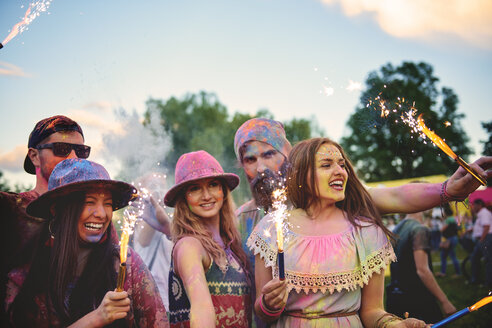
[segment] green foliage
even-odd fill
[[[10,189],[8,185],[8,183],[3,177],[3,173],[4,172],[0,171],[0,191],[8,191]]]
[[[146,102],[147,110],[144,116],[144,125],[150,125],[152,117],[159,117],[161,126],[172,137],[172,149],[162,161],[168,167],[173,169],[179,157],[184,153],[203,149],[213,155],[221,164],[225,171],[238,174],[241,178],[241,185],[233,192],[239,205],[250,197],[250,193],[246,178],[236,158],[234,151],[234,137],[237,130],[244,122],[254,117],[262,117],[274,119],[273,114],[265,109],[259,109],[255,115],[236,113],[230,116],[226,107],[220,102],[215,94],[203,92],[196,94],[187,94],[181,99],[172,97],[166,101],[159,99],[150,99]],[[316,120],[294,119],[284,123],[287,136],[293,143],[311,137],[314,133],[321,136],[324,132],[312,122]],[[157,111],[157,115],[151,115]]]
[[[27,191],[33,189],[32,185],[26,185],[18,183],[16,183],[12,188],[9,183],[3,176],[3,172],[1,170],[0,172],[0,191],[13,192],[18,193]]]
[[[465,115],[457,112],[458,98],[452,89],[445,87],[438,89],[438,78],[434,76],[432,65],[420,63],[403,62],[398,68],[388,63],[379,70],[371,72],[366,81],[366,90],[361,94],[360,103],[346,123],[353,133],[342,138],[341,143],[358,169],[360,177],[366,181],[377,181],[401,178],[409,178],[437,174],[449,174],[456,169],[456,164],[438,148],[432,146],[430,141],[424,142],[416,134],[412,134],[409,126],[402,123],[400,115],[415,106],[422,115],[427,126],[446,141],[457,154],[465,159],[472,152],[467,145],[468,138],[460,123]],[[381,103],[390,110],[388,117],[381,117]],[[444,125],[446,121],[451,122],[450,126]]]
[[[488,135],[488,140],[480,142],[484,144],[482,155],[487,156],[492,156],[492,121],[488,122],[483,122],[481,123],[483,128],[487,131]]]

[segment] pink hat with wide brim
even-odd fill
[[[224,180],[231,191],[236,188],[240,181],[239,177],[235,174],[231,173],[225,173],[219,162],[211,155],[205,151],[201,150],[194,152],[186,153],[180,156],[176,165],[175,176],[175,184],[166,194],[164,198],[165,205],[172,207],[175,205],[177,196],[180,192],[188,183],[205,178],[219,178]]]

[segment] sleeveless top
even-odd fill
[[[247,282],[247,278],[245,273],[237,261],[232,256],[228,256],[229,264],[225,274],[216,263],[212,260],[209,268],[205,273],[208,287],[215,310],[216,322],[216,327],[251,327],[251,321],[252,310],[251,301],[251,288]],[[185,290],[182,280],[174,271],[174,262],[171,256],[171,263],[169,277],[169,315],[170,327],[190,327],[190,303]]]

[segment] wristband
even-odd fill
[[[269,310],[265,303],[264,302],[264,294],[262,294],[259,304],[260,306],[260,308],[265,315],[273,317],[279,316],[283,311],[285,307],[285,306],[278,310],[274,311]]]

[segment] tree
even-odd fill
[[[241,178],[241,184],[235,192],[235,199],[240,203],[249,198],[250,193],[246,178],[237,161],[234,149],[234,137],[237,130],[244,122],[254,117],[274,118],[272,113],[265,109],[259,109],[255,115],[236,113],[230,116],[226,107],[220,102],[215,94],[202,91],[197,94],[187,94],[181,99],[172,97],[166,101],[151,98],[146,102],[147,110],[144,116],[144,125],[150,126],[154,117],[160,118],[160,123],[167,134],[171,135],[172,147],[166,157],[160,160],[173,170],[179,157],[184,153],[202,149],[213,155],[221,164],[225,171],[238,174]],[[289,140],[293,143],[310,137],[314,134],[322,135],[323,131],[316,125],[314,117],[310,120],[294,118],[290,121],[283,123]]]
[[[483,128],[487,131],[488,135],[489,135],[488,140],[484,141],[482,141],[480,142],[484,144],[483,152],[481,153],[485,156],[492,156],[492,121],[488,122],[481,122]]]
[[[3,177],[3,173],[4,172],[0,171],[0,191],[6,191],[10,190],[10,186],[9,188],[8,183]]]
[[[403,62],[398,68],[389,63],[377,71],[370,72],[366,81],[366,90],[361,94],[360,103],[347,122],[352,133],[342,138],[341,143],[348,153],[363,179],[367,181],[377,181],[401,178],[409,178],[437,174],[449,174],[456,169],[456,164],[437,147],[432,147],[429,140],[425,144],[419,135],[412,134],[409,126],[402,123],[402,116],[414,106],[422,113],[427,126],[446,141],[455,152],[465,159],[472,152],[467,145],[468,138],[461,125],[461,121],[465,115],[457,112],[458,98],[451,88],[445,87],[438,89],[439,79],[434,75],[432,66],[426,63]]]

